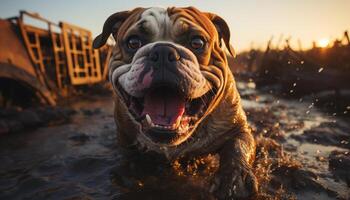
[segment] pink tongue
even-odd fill
[[[143,115],[149,114],[151,118],[153,123],[158,125],[169,126],[173,125],[180,116],[182,116],[185,110],[185,102],[183,98],[175,92],[167,90],[156,90],[152,91],[145,95]]]

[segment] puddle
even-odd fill
[[[146,177],[141,174],[142,179],[132,179],[123,177],[123,173],[140,173],[131,166],[124,171],[120,167],[128,156],[123,156],[116,144],[115,129],[113,118],[113,101],[109,98],[97,98],[93,100],[81,100],[71,106],[79,112],[74,115],[69,123],[41,128],[36,130],[13,134],[0,139],[0,199],[165,199],[214,199],[209,193],[204,192],[206,175],[194,175],[188,177],[165,173],[154,165],[139,165],[152,175]],[[300,163],[300,167],[290,176],[281,176],[280,180],[296,177],[296,188],[306,184],[304,189],[295,189],[287,185],[283,188],[285,192],[298,199],[350,199],[349,186],[342,180],[335,179],[328,166],[328,156],[333,150],[348,151],[350,149],[338,146],[321,144],[315,142],[301,141],[294,139],[292,135],[303,136],[306,131],[315,129],[325,123],[330,123],[334,122],[336,127],[341,123],[343,129],[350,130],[348,122],[333,116],[328,116],[313,107],[310,108],[311,103],[279,99],[269,94],[262,94],[256,91],[253,84],[247,86],[243,83],[237,83],[243,97],[243,105],[249,113],[248,117],[252,125],[264,134],[272,132],[270,136],[280,143],[284,152]],[[301,182],[297,177],[300,173],[304,176]],[[124,187],[133,187],[129,191]],[[276,173],[271,170],[266,173]],[[308,184],[314,184],[310,188]],[[122,177],[118,176],[122,173]]]

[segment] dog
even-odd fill
[[[126,147],[136,145],[140,150],[154,152],[167,158],[170,162],[180,157],[190,157],[208,154],[218,154],[220,158],[220,165],[210,189],[218,199],[231,199],[252,197],[257,193],[258,183],[256,178],[252,171],[252,164],[255,158],[255,141],[250,131],[233,75],[228,65],[226,54],[235,55],[234,49],[230,44],[230,31],[226,22],[219,16],[212,13],[202,12],[193,7],[180,8],[176,7],[164,8],[136,8],[130,11],[117,12],[108,17],[103,26],[102,33],[93,40],[93,48],[100,48],[106,43],[110,35],[114,37],[115,43],[109,65],[109,79],[114,89],[115,115],[115,121],[118,129],[117,136],[120,145]]]

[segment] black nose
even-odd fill
[[[149,54],[149,59],[150,61],[155,63],[154,67],[161,66],[165,66],[169,64],[171,64],[179,60],[180,58],[180,56],[176,49],[177,48],[175,48],[168,44],[156,44],[152,49]]]

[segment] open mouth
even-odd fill
[[[119,92],[123,98],[125,103],[135,120],[141,124],[143,133],[147,136],[152,139],[153,142],[162,143],[173,143],[180,139],[188,136],[188,133],[192,131],[196,124],[203,116],[207,110],[211,101],[214,96],[214,92],[210,91],[198,98],[194,99],[187,98],[185,94],[178,89],[163,85],[164,86],[153,87],[148,89],[143,97],[137,98],[130,95],[120,87],[118,87]]]

